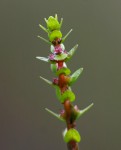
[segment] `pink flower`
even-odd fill
[[[63,52],[62,48],[60,46],[59,44],[59,46],[55,46],[54,52],[55,54],[59,54]]]
[[[75,105],[74,108],[78,113],[79,109],[77,105]]]
[[[54,54],[50,54],[49,57],[50,60],[54,60],[55,55]]]
[[[65,54],[69,54],[68,53],[65,49],[64,52]]]
[[[58,85],[58,78],[54,78],[53,80],[53,84]]]

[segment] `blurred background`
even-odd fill
[[[37,38],[37,34],[47,38],[46,33],[39,28],[38,24],[41,24],[45,26],[44,18],[57,13],[59,18],[64,17],[64,22],[62,28],[62,32],[64,36],[71,28],[75,29],[64,43],[67,51],[69,51],[75,44],[79,44],[79,47],[72,59],[68,62],[68,66],[73,72],[82,66],[85,69],[82,75],[74,85],[72,88],[76,95],[76,100],[73,104],[77,104],[81,110],[93,102],[95,103],[92,109],[77,121],[77,128],[82,136],[82,140],[79,144],[81,150],[121,150],[121,0],[78,0],[74,1],[64,0],[33,0],[0,0],[0,150],[46,150],[51,149],[66,150],[66,145],[63,141],[62,132],[65,128],[65,124],[64,124],[49,114],[45,110],[46,107],[58,113],[63,107],[56,98],[54,89],[49,86],[43,81],[39,79],[40,75],[50,80],[56,76],[51,72],[49,64],[38,60],[34,57],[39,56],[48,56],[50,52],[50,46]]]

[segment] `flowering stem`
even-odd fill
[[[67,146],[68,150],[79,150],[78,143],[74,142],[76,141],[72,141],[68,143],[67,142]]]
[[[44,26],[40,25],[39,25],[41,29],[48,33],[49,40],[47,40],[39,35],[38,37],[44,41],[49,44],[51,44],[51,48],[50,48],[52,53],[47,57],[49,58],[41,57],[36,57],[36,58],[46,62],[49,62],[51,65],[51,70],[55,73],[57,77],[53,79],[53,82],[50,81],[42,77],[39,77],[43,80],[50,85],[52,85],[56,90],[56,95],[60,102],[63,106],[64,107],[62,111],[59,115],[46,108],[46,110],[60,120],[66,122],[67,127],[63,134],[64,140],[67,144],[67,146],[68,150],[79,150],[78,143],[79,142],[81,141],[81,137],[79,133],[76,129],[76,120],[83,114],[92,107],[93,104],[92,104],[83,110],[79,110],[77,106],[73,106],[73,101],[75,101],[75,95],[72,91],[71,88],[72,84],[76,81],[81,74],[83,70],[83,68],[78,69],[78,70],[71,75],[70,76],[71,72],[70,70],[67,66],[66,63],[69,59],[70,60],[78,46],[79,45],[74,46],[69,52],[66,51],[63,43],[71,32],[72,28],[62,39],[62,34],[60,30],[62,23],[63,19],[61,19],[60,23],[59,23],[57,15],[55,15],[55,17],[50,16],[47,21],[46,17],[45,19],[47,26],[47,30]]]

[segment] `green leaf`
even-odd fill
[[[48,31],[45,27],[40,24],[39,23],[39,27],[43,30],[48,33]]]
[[[55,86],[56,91],[56,95],[59,100],[61,99],[61,92],[59,87],[55,85],[54,88]]]
[[[53,54],[54,53],[54,49],[55,49],[53,45],[50,46],[50,50]]]
[[[36,58],[43,61],[48,62],[49,62],[49,59],[44,57],[37,56]]]
[[[65,133],[63,134],[65,134],[64,139],[65,142],[67,143],[71,141],[80,142],[81,141],[81,137],[79,133],[76,129],[70,129]]]
[[[72,85],[78,78],[81,74],[83,70],[83,68],[81,68],[76,71],[71,75],[69,85]]]
[[[58,21],[57,15],[56,14],[55,18],[52,16],[49,17],[48,20],[46,18],[45,20],[47,24],[47,28],[51,31],[56,30],[60,30],[60,25]]]
[[[73,56],[75,52],[78,47],[78,44],[76,44],[68,53],[68,55],[66,61],[70,60],[72,56]]]
[[[70,69],[69,69],[65,67],[64,67],[60,69],[56,72],[57,76],[59,76],[61,74],[69,75],[71,73]]]
[[[73,30],[71,29],[62,39],[62,41],[63,43],[70,34]]]
[[[63,103],[64,103],[64,101],[68,99],[69,100],[72,102],[75,100],[75,95],[71,90],[67,90],[63,93],[62,94],[60,88],[56,85],[54,85],[54,86],[56,90],[56,95],[60,102]]]
[[[56,13],[55,15],[55,19],[58,20],[58,17]]]
[[[60,29],[62,26],[63,22],[63,18],[61,18],[60,25]]]
[[[55,40],[57,38],[62,38],[62,34],[61,31],[57,30],[55,30],[51,32],[48,34],[49,39],[51,42]]]
[[[80,110],[77,116],[77,119],[90,109],[94,104],[93,103],[89,105],[89,106],[82,110]]]
[[[51,64],[51,68],[52,72],[56,73],[57,71],[57,67],[56,63],[52,63],[54,64]]]
[[[66,59],[67,58],[67,54],[66,53],[62,53],[60,54],[55,56],[54,59],[55,60],[59,61],[62,60]]]
[[[68,99],[69,100],[72,102],[75,100],[75,95],[72,91],[68,90],[67,90],[62,94],[60,99],[61,103],[65,103],[63,102]]]
[[[54,116],[61,121],[65,121],[64,122],[66,121],[58,114],[57,114],[50,110],[46,108],[44,109]]]
[[[52,85],[52,82],[40,76],[40,78],[50,85]]]
[[[36,36],[45,42],[49,44],[51,44],[51,42],[50,42],[46,39],[40,36]]]

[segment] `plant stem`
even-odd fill
[[[67,146],[68,150],[79,150],[78,143],[77,143],[74,141],[67,143]]]
[[[65,100],[64,104],[63,102],[65,113],[65,117],[66,121],[67,129],[68,130],[72,128],[75,128],[76,127],[76,123],[74,119],[73,121],[73,109],[74,111],[73,106],[70,101],[71,100],[66,99],[68,100]],[[59,77],[59,86],[62,93],[68,88],[68,86],[64,80],[65,78],[63,77],[67,77],[63,74],[62,73]],[[71,142],[67,143],[67,146],[68,150],[79,150],[79,148],[77,142],[73,141],[69,141]]]
[[[72,117],[73,110],[72,107],[73,109],[72,105],[69,100],[66,100],[64,103],[64,107],[66,114],[66,118],[67,130],[72,129],[70,128],[75,128],[76,124],[74,120],[73,122],[71,117]],[[68,150],[79,150],[78,143],[77,143],[74,141],[69,141],[71,142],[67,143],[67,146]]]

